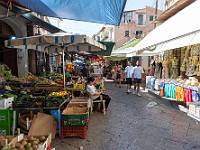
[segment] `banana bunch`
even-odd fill
[[[58,92],[53,92],[48,95],[48,96],[53,97],[63,97],[69,94],[69,92],[67,91],[60,91]]]

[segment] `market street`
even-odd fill
[[[122,86],[122,88],[115,87],[113,83],[106,83],[105,87],[108,95],[112,98],[112,100],[109,106],[109,109],[106,116],[96,111],[92,115],[90,118],[89,123],[87,138],[85,139],[76,138],[54,139],[51,147],[60,150],[78,150],[82,146],[84,150],[200,150],[200,125],[193,119],[189,117],[184,113],[179,110],[174,106],[168,102],[165,102],[150,95],[146,92],[141,93],[142,97],[137,96],[132,94],[127,95],[125,85]],[[154,107],[147,107],[148,104],[153,101],[158,104]]]

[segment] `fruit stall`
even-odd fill
[[[85,91],[85,85],[86,79],[81,77],[72,78],[68,81],[66,81],[66,89],[63,88],[63,74],[54,73],[44,77],[39,77],[29,74],[28,76],[20,78],[16,77],[11,74],[11,70],[5,65],[0,65],[0,149],[6,150],[19,149],[29,150],[30,149],[40,149],[49,150],[51,139],[58,137],[62,138],[66,137],[77,136],[82,138],[86,138],[88,125],[89,121],[89,117],[92,113],[91,102]],[[101,77],[96,77],[96,88],[100,90],[105,88]],[[20,129],[20,133],[16,132]]]

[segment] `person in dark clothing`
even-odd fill
[[[88,78],[89,74],[89,71],[87,67],[85,66],[87,65],[84,65],[81,71],[83,77],[84,77]]]
[[[122,71],[119,65],[117,69],[116,79],[116,81],[117,79],[116,84],[119,83],[119,88],[121,88],[121,81],[122,75]]]

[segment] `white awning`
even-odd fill
[[[117,50],[112,52],[111,56],[122,57],[132,57],[132,53],[130,53],[132,50],[132,48],[124,48],[126,49]]]
[[[85,35],[81,35],[77,34],[73,35],[65,33],[56,33],[54,34],[40,35],[27,37],[14,39],[6,40],[5,42],[5,46],[10,48],[27,49],[33,49],[37,51],[46,51],[47,50],[52,53],[55,52],[61,52],[63,46],[68,52],[73,51],[78,51],[97,52],[102,50],[106,50],[106,46],[93,39],[92,39]]]
[[[199,18],[200,10],[200,0],[198,0],[193,3],[172,17],[156,28],[151,32],[141,41],[134,47],[130,53],[137,51],[137,55],[141,55],[144,53],[149,53],[151,54],[156,52],[157,53],[163,53],[163,51],[182,47],[195,44],[199,44],[200,42],[200,24],[198,18]],[[148,52],[149,48],[151,50]]]

